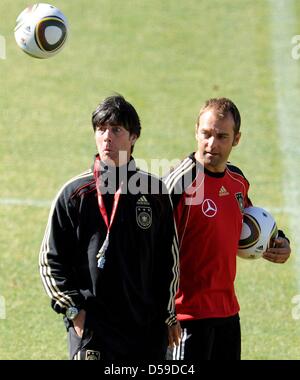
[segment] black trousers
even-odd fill
[[[95,324],[90,324],[90,315],[85,324],[83,336],[79,338],[71,322],[65,319],[65,323],[67,327],[68,335],[69,356],[71,360],[103,360],[107,361],[130,360],[138,360],[151,362],[156,361],[161,361],[165,360],[168,345],[167,330],[167,326],[163,324],[151,327],[151,331],[141,331],[137,332],[135,328],[131,328],[127,326],[123,326],[124,330],[123,332],[107,326],[103,328],[99,327],[95,328]]]
[[[167,359],[172,360],[185,360],[195,362],[201,360],[240,360],[241,356],[241,337],[239,316],[237,315],[226,318],[216,318],[199,320],[183,321],[181,322],[182,332],[180,345],[174,348],[168,349],[167,355]]]

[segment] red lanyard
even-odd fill
[[[100,211],[100,212],[107,227],[107,231],[105,239],[96,257],[98,260],[97,265],[99,269],[103,269],[106,259],[106,253],[109,243],[109,238],[110,230],[114,220],[120,197],[122,182],[120,186],[120,187],[114,195],[114,200],[110,221],[108,221],[108,217],[106,209],[103,198],[101,192],[97,188],[98,196],[98,203]]]
[[[109,233],[115,216],[118,205],[121,192],[121,184],[119,188],[115,194],[114,195],[114,201],[111,214],[110,221],[108,221],[108,217],[106,209],[102,195],[100,191],[96,191],[98,192],[98,203],[100,211],[100,212],[107,227],[107,233]]]
[[[96,181],[97,192],[99,209],[107,228],[106,236],[104,241],[96,257],[98,260],[97,264],[99,269],[103,269],[106,259],[106,253],[109,243],[109,236],[111,227],[114,221],[115,216],[119,202],[120,197],[121,193],[122,181],[119,188],[114,195],[114,200],[110,220],[109,222],[108,218],[107,211],[105,206],[103,197],[101,193],[100,184],[99,180],[101,175],[100,164],[100,159],[101,158],[97,157],[95,162],[94,169],[94,174]]]

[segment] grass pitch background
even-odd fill
[[[95,151],[90,116],[101,99],[115,91],[122,94],[135,105],[142,121],[142,135],[135,148],[135,157],[145,159],[150,163],[151,158],[181,159],[195,148],[193,128],[199,107],[205,99],[215,96],[231,97],[237,104],[242,114],[242,141],[232,154],[232,162],[241,167],[251,184],[251,197],[254,203],[272,211],[278,222],[290,237],[298,233],[290,228],[291,216],[284,203],[283,164],[278,133],[272,50],[272,33],[270,23],[272,1],[262,0],[95,0],[51,1],[69,17],[70,37],[63,51],[49,60],[37,60],[25,55],[15,44],[13,33],[16,17],[29,3],[22,0],[0,0],[0,34],[6,38],[6,60],[0,60],[0,219],[0,294],[6,300],[6,319],[0,319],[0,359],[67,359],[67,341],[61,318],[51,310],[38,274],[38,254],[48,215],[48,208],[5,204],[8,199],[50,201],[65,181],[90,166]],[[241,307],[242,341],[242,359],[300,359],[300,320],[292,319],[292,297],[300,293],[297,267],[295,258],[300,249],[292,243],[294,256],[282,267],[265,261],[249,262],[238,259],[238,271],[236,287]],[[297,19],[300,20],[300,2],[296,0],[291,2]],[[300,34],[300,21],[291,27],[292,35]],[[290,41],[284,41],[282,54],[290,54]],[[291,60],[288,64],[300,66],[300,61]],[[293,152],[295,161],[300,158],[298,150]],[[297,76],[288,85],[293,87]],[[289,205],[296,211],[299,206]]]

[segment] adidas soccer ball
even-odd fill
[[[58,53],[63,47],[67,38],[68,32],[67,19],[61,11],[52,5],[44,3],[39,3],[27,7],[18,17],[16,21],[16,26],[14,32],[15,38],[18,45],[24,52],[36,58],[41,58],[43,59],[51,57]]]
[[[278,233],[277,226],[275,221],[271,214],[264,209],[259,207],[249,207],[244,210],[243,222],[241,234],[239,243],[238,256],[247,259],[257,259],[261,257],[263,253],[273,244],[273,240],[277,237]]]

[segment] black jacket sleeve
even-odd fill
[[[49,215],[48,222],[40,251],[39,262],[40,273],[44,287],[51,300],[51,304],[54,310],[59,313],[64,313],[67,308],[75,305],[81,307],[84,301],[83,297],[79,292],[76,282],[76,278],[74,274],[72,262],[73,262],[77,247],[76,230],[74,223],[75,218],[72,218],[73,207],[66,188],[61,191],[53,202]]]
[[[169,195],[166,192],[163,196],[164,200],[164,211],[161,217],[159,238],[157,244],[159,255],[159,262],[157,270],[157,278],[160,301],[161,304],[166,306],[164,319],[166,324],[170,326],[177,322],[175,308],[175,297],[178,289],[179,279],[179,265],[178,242],[172,206]]]

